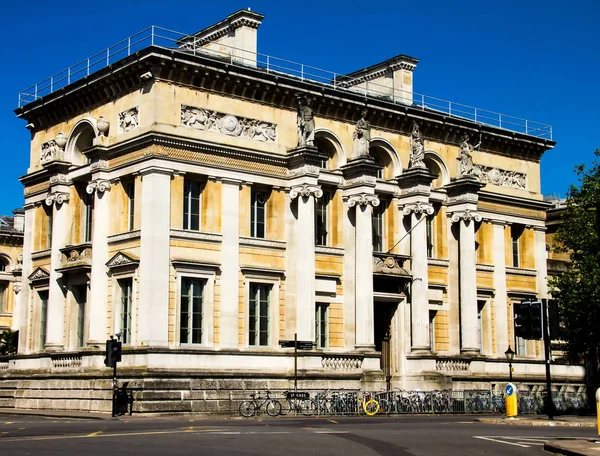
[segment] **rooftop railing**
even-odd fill
[[[226,61],[232,65],[257,68],[268,73],[276,73],[282,76],[320,84],[336,90],[360,94],[369,99],[374,99],[395,104],[410,105],[429,112],[435,112],[451,117],[469,120],[483,125],[487,125],[540,138],[552,140],[552,127],[549,125],[470,106],[422,94],[392,88],[342,74],[263,54],[251,52],[219,44],[218,49],[211,47],[211,43],[205,43],[198,40],[192,35],[184,34],[155,26],[151,26],[84,60],[30,87],[19,93],[18,104],[19,108],[48,95],[115,63],[120,60],[150,46],[174,49],[220,61]]]

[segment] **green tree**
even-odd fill
[[[571,263],[567,271],[549,281],[551,295],[558,300],[564,319],[567,334],[566,349],[572,362],[585,361],[587,372],[588,386],[598,386],[598,356],[600,352],[600,328],[597,324],[600,320],[600,149],[596,149],[592,166],[588,169],[584,164],[575,167],[579,182],[579,186],[571,185],[567,194],[567,207],[560,226],[557,231],[553,248],[557,252],[570,254]]]
[[[16,354],[17,350],[18,338],[18,331],[11,331],[9,328],[0,334],[0,355],[9,355]]]

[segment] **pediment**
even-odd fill
[[[36,281],[49,280],[50,276],[49,272],[43,268],[39,267],[34,270],[34,271],[28,278],[29,281]]]
[[[128,266],[133,267],[137,267],[139,264],[139,258],[133,255],[122,252],[117,252],[105,265],[110,269],[121,267],[126,267]]]

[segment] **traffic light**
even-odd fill
[[[121,362],[122,346],[122,342],[112,339],[106,340],[106,357],[104,362],[107,367],[115,367],[117,362]]]
[[[514,304],[514,318],[515,336],[520,337],[524,339],[532,339],[531,326],[531,316],[530,301],[525,301],[523,302]]]
[[[535,301],[530,303],[530,327],[531,339],[543,339],[543,318],[542,314],[543,310],[542,302],[538,301]]]

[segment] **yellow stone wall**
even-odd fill
[[[477,255],[477,263],[482,264],[493,264],[493,225],[490,223],[482,222],[477,232],[476,236],[476,240],[478,244]]]
[[[435,323],[435,351],[439,353],[440,352],[450,351],[449,324],[450,320],[449,316],[449,312],[444,310],[440,310],[436,312]]]

